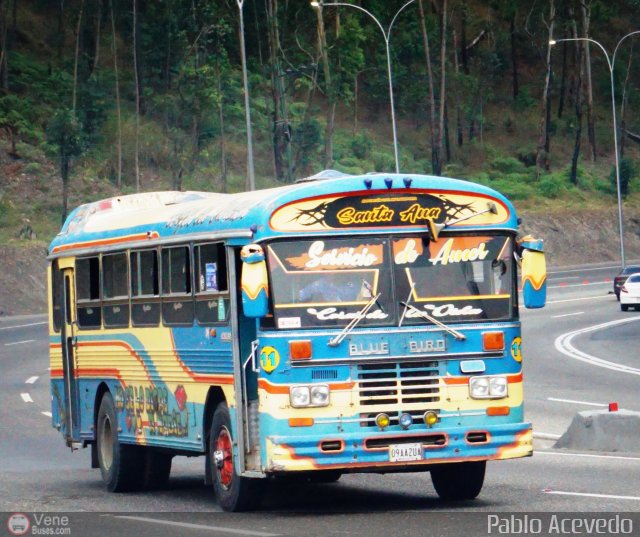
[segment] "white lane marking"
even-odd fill
[[[1,327],[0,326],[0,331],[5,330],[34,326],[46,324],[48,324],[48,321],[42,321],[44,322],[39,322],[20,325]]]
[[[557,285],[552,286],[548,286],[548,289],[555,289],[560,288],[564,289],[574,287],[592,286],[597,285],[605,285],[609,286],[611,285],[611,281],[603,281],[601,282],[591,282],[575,284]]]
[[[615,266],[595,267],[591,268],[575,269],[549,271],[548,274],[558,274],[565,273],[582,272],[597,271],[602,270],[619,269],[621,268],[620,264]]]
[[[24,340],[15,342],[7,343],[3,344],[6,346],[10,346],[28,343],[34,342],[36,340],[31,339],[29,340]]]
[[[610,298],[609,295],[598,295],[600,296],[586,297],[578,298],[566,299],[547,301],[547,304],[565,303],[570,302],[580,301],[591,300],[606,298]]]
[[[590,406],[602,407],[606,407],[609,405],[602,403],[597,403],[589,402],[574,400],[549,397],[547,399],[550,401],[565,403],[572,404],[576,404]]]
[[[561,318],[573,316],[576,316],[584,314],[584,312],[580,311],[582,312],[576,312],[567,314],[563,314],[554,316],[551,317],[553,318]]]
[[[640,376],[640,369],[609,361],[598,358],[578,350],[572,345],[571,341],[575,336],[618,325],[640,320],[640,316],[635,316],[629,318],[608,322],[577,330],[563,334],[557,337],[555,341],[555,348],[561,353],[571,358],[597,366],[616,371]]]
[[[105,516],[111,516],[115,518],[145,522],[156,524],[172,526],[184,528],[203,530],[228,534],[233,534],[263,537],[276,537],[282,534],[277,534],[259,531],[238,529],[232,528],[182,522],[136,516],[124,515],[102,515]]]
[[[52,413],[47,411],[42,411],[41,414],[43,414],[43,415],[48,417],[52,417]]]
[[[27,384],[33,384],[38,380],[39,376],[33,376],[31,377],[24,382]]]
[[[25,403],[32,403],[34,402],[31,397],[29,393],[20,393],[21,397]]]
[[[608,499],[631,500],[636,501],[640,501],[640,496],[632,496],[614,495],[606,494],[588,493],[572,492],[564,491],[546,490],[541,491],[546,494],[563,495],[574,496],[587,497]]]
[[[561,435],[557,434],[550,433],[534,432],[532,437],[547,440],[555,440],[559,439]]]
[[[634,462],[640,462],[640,457],[633,457],[610,455],[603,455],[583,453],[566,452],[548,451],[535,451],[535,455],[542,455],[574,457],[587,458],[603,459],[622,460]]]
[[[580,279],[580,277],[578,276],[564,276],[566,277],[561,277],[553,278],[555,280],[563,280],[576,279]],[[549,281],[553,280],[550,278],[549,277]]]

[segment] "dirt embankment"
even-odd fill
[[[18,243],[0,245],[0,316],[36,313],[44,313],[46,309],[46,249],[41,242],[22,241]]]
[[[520,211],[523,232],[544,238],[549,266],[562,266],[586,263],[606,262],[619,263],[620,255],[617,212],[613,207],[610,211],[580,212],[573,210],[562,212],[556,211],[543,214],[530,211]],[[0,246],[0,316],[35,313],[46,312],[46,288],[45,283],[46,261],[46,249],[40,241],[26,241]],[[640,258],[640,210],[631,211],[627,209],[625,213],[625,251],[627,261]]]

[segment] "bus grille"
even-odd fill
[[[368,410],[360,415],[362,427],[375,427],[375,416],[382,412],[388,414],[391,420],[391,425],[397,425],[399,416],[403,412],[411,414],[414,419],[414,423],[421,423],[425,410],[434,410],[438,413],[437,404],[440,400],[439,374],[438,361],[414,361],[395,363],[358,365],[356,373],[358,398],[360,405]]]

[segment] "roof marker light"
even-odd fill
[[[412,178],[406,177],[403,180],[404,184],[406,188],[410,188],[412,183]]]
[[[372,179],[364,179],[364,183],[366,188],[369,189],[371,189],[372,185]]]
[[[387,187],[387,188],[391,189],[393,185],[393,180],[390,178],[385,178],[384,181]]]

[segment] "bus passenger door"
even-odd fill
[[[238,465],[240,473],[248,477],[255,476],[261,472],[260,465],[260,452],[257,385],[257,374],[254,370],[257,358],[254,354],[256,350],[253,344],[256,339],[256,319],[246,317],[243,312],[240,291],[240,275],[242,268],[239,249],[230,248],[228,253],[229,269],[229,280],[232,287],[230,294],[231,306],[231,322],[233,342],[234,382],[236,405],[235,419],[236,437],[238,444]],[[244,449],[239,448],[244,445]]]
[[[74,272],[73,268],[63,268],[62,272],[63,298],[63,322],[61,326],[61,340],[63,365],[65,412],[64,420],[66,444],[71,448],[74,442],[79,442],[79,425],[78,404],[76,355],[75,351],[77,344],[77,326],[75,310],[75,299]]]

